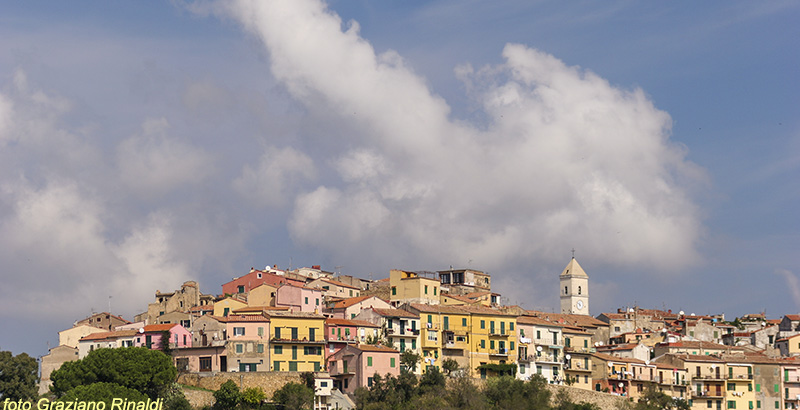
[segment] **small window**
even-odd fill
[[[393,286],[391,289],[391,292],[394,297],[396,294],[396,287]]]
[[[243,327],[234,327],[233,330],[233,335],[236,336],[244,336],[245,334],[245,328]]]

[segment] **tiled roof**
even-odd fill
[[[419,318],[419,315],[403,310],[390,308],[372,308],[372,310],[382,316],[387,317],[398,317],[415,318]]]
[[[122,331],[103,332],[90,334],[83,337],[79,340],[84,341],[100,340],[115,339],[121,337],[128,337],[136,335],[139,332],[135,330],[120,330]]]
[[[499,316],[516,317],[516,315],[503,312],[499,310],[481,306],[469,305],[467,306],[460,306],[459,308],[472,314],[477,314]]]
[[[527,311],[526,316],[533,316],[543,318],[548,321],[560,324],[564,324],[586,328],[609,327],[608,323],[587,315],[569,314],[550,313],[538,311]]]
[[[168,331],[179,324],[172,324],[163,324],[147,325],[143,327],[145,333],[154,332]]]
[[[338,286],[343,287],[360,290],[360,288],[358,287],[352,286],[341,282],[326,278],[320,278],[319,280]]]
[[[227,317],[227,322],[268,322],[271,320],[264,314],[244,314],[246,315],[238,314],[232,314]]]
[[[379,328],[380,326],[367,321],[332,318],[326,318],[325,323],[329,325],[345,326],[362,327]]]
[[[430,313],[463,314],[468,314],[463,310],[464,306],[440,305],[442,304],[436,305],[421,304],[415,303],[411,303],[407,306],[421,312]]]
[[[561,327],[560,325],[552,322],[550,322],[541,318],[530,316],[520,316],[516,318],[518,324],[524,324],[535,325],[555,327]]]
[[[322,315],[310,312],[300,312],[278,311],[271,311],[267,313],[271,317],[278,317],[301,318],[316,318],[323,319],[326,317]]]
[[[618,362],[627,363],[641,364],[645,364],[645,362],[639,359],[627,358],[618,357],[602,353],[593,353],[592,356],[604,361]]]
[[[362,296],[344,299],[335,303],[333,307],[334,309],[341,308],[347,308],[361,302],[365,300],[374,297],[370,295],[371,296]]]
[[[785,317],[791,321],[800,321],[800,315],[792,314],[788,314],[783,317]]]
[[[359,344],[356,348],[362,351],[376,352],[399,353],[397,350],[387,347],[379,345]]]

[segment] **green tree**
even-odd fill
[[[419,384],[419,390],[420,394],[424,394],[428,392],[434,392],[441,393],[445,388],[445,378],[443,374],[435,367],[431,367],[426,371],[420,379]]]
[[[262,403],[266,401],[267,397],[263,390],[259,387],[253,387],[247,388],[242,392],[242,402],[246,407],[251,408],[259,408]]]
[[[442,368],[445,372],[448,375],[457,370],[458,370],[459,366],[458,362],[457,361],[453,359],[447,358],[442,361]]]
[[[145,401],[149,398],[144,394],[136,390],[113,383],[101,382],[97,382],[86,385],[80,385],[71,389],[58,399],[62,401],[71,401],[75,400],[82,401],[91,401],[104,402],[107,409],[111,408],[112,400],[115,398],[125,399],[136,402],[141,401]]]
[[[291,382],[286,384],[280,389],[273,394],[273,401],[277,404],[282,405],[285,410],[300,410],[309,408],[313,406],[314,398],[314,392],[312,388],[300,383]]]
[[[160,332],[159,349],[166,354],[170,355],[172,351],[170,344],[171,333],[167,330]]]
[[[687,410],[690,408],[687,401],[672,397],[664,393],[651,388],[641,398],[634,408],[636,410]]]
[[[3,399],[7,398],[11,401],[16,401],[21,400],[25,401],[34,399],[37,395],[37,390],[36,385],[38,370],[38,364],[36,360],[25,353],[21,353],[15,356],[9,351],[0,351],[0,395]]]
[[[212,394],[215,400],[214,409],[229,410],[236,408],[242,400],[242,394],[234,381],[228,380],[220,386],[221,387]]]
[[[315,380],[314,373],[312,372],[304,372],[300,374],[301,379],[306,386],[312,389],[316,388],[315,387]]]
[[[452,408],[468,410],[481,410],[489,408],[484,394],[479,390],[470,377],[466,375],[462,375],[454,380],[450,387],[445,394],[445,398]]]
[[[162,352],[141,347],[131,347],[114,349],[100,349],[92,351],[84,359],[65,363],[50,375],[53,383],[51,389],[59,398],[72,388],[88,385],[99,382],[112,383],[141,392],[154,399],[162,395],[165,389],[169,388],[177,378],[177,371],[170,357]]]
[[[546,388],[546,381],[540,377],[534,377],[529,382],[524,382],[511,376],[501,376],[489,378],[485,389],[485,394],[489,403],[496,409],[513,410],[549,410],[550,393]]]
[[[411,372],[416,372],[417,366],[421,359],[421,355],[417,354],[410,350],[406,350],[400,354],[400,363],[403,368]]]

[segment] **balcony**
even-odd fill
[[[532,343],[532,339],[530,338],[523,337],[519,337],[518,341],[519,341],[520,344],[528,344]]]
[[[437,323],[426,323],[425,325],[427,330],[439,330],[439,324]]]
[[[703,392],[692,391],[691,394],[692,398],[720,398],[724,397],[724,393],[720,390],[714,391],[715,390],[712,390],[708,391],[701,391]]]
[[[561,363],[561,359],[557,356],[549,355],[544,355],[544,354],[540,356],[536,356],[534,361],[538,363],[540,362],[547,363],[556,363],[560,364]]]
[[[753,379],[753,375],[751,374],[736,374],[731,377],[729,375],[728,380],[740,379],[738,380],[751,380]]]
[[[509,354],[508,349],[490,349],[489,351],[489,355],[492,356],[503,356],[507,357]]]
[[[496,329],[492,329],[491,331],[490,329],[489,336],[492,337],[508,337],[511,335],[509,334],[504,332],[500,332],[500,331]]]
[[[386,334],[389,335],[404,337],[414,337],[419,335],[421,330],[417,329],[413,329],[397,330],[393,329],[389,328],[391,329],[386,329]]]
[[[526,355],[524,356],[520,356],[518,360],[520,362],[535,362],[536,357],[533,355]]]
[[[724,375],[720,374],[716,375],[711,375],[707,374],[708,375],[695,375],[691,378],[694,380],[699,380],[718,381],[723,381],[727,379],[728,378]]]
[[[273,337],[273,338],[269,340],[273,343],[299,344],[304,344],[323,345],[328,342],[325,340],[309,340],[305,338],[301,340],[299,339],[291,339],[277,338]]]

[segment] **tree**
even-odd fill
[[[304,372],[300,374],[301,379],[308,388],[314,389],[315,387],[315,380],[314,373],[312,372]]]
[[[406,350],[400,354],[400,362],[404,369],[406,369],[411,372],[416,372],[417,365],[422,359],[420,355],[415,353],[410,350]]]
[[[285,410],[299,410],[308,408],[312,406],[314,402],[314,393],[313,389],[306,386],[305,384],[291,382],[286,384],[280,389],[273,394],[273,401],[278,404],[282,405]]]
[[[420,393],[424,394],[430,391],[441,392],[445,387],[445,378],[443,374],[435,367],[430,367],[420,379],[419,386]]]
[[[100,349],[90,352],[84,359],[65,363],[50,375],[53,383],[51,389],[59,398],[69,390],[78,386],[84,386],[99,382],[112,383],[144,393],[152,399],[156,399],[176,381],[177,371],[170,357],[159,351],[152,350],[142,347],[131,347],[114,349]]]
[[[215,401],[213,408],[223,410],[235,409],[242,400],[242,395],[236,383],[231,380],[228,380],[220,386],[218,390],[213,393]]]
[[[159,350],[170,356],[172,350],[170,346],[171,333],[167,330],[160,332],[161,337],[159,343]]]
[[[636,410],[687,410],[690,408],[687,401],[672,397],[664,393],[651,388],[647,391],[634,408]]]
[[[144,394],[136,390],[113,383],[101,382],[97,382],[86,385],[80,385],[73,388],[66,392],[59,400],[64,401],[90,401],[103,402],[106,404],[105,408],[111,408],[113,398],[126,399],[129,401],[138,402],[145,401],[149,398]]]
[[[459,366],[458,362],[457,361],[453,359],[447,358],[442,361],[442,368],[445,372],[448,375],[457,370],[458,370]]]
[[[247,388],[242,392],[242,402],[246,407],[251,408],[258,408],[265,400],[266,402],[267,397],[263,390],[259,387],[253,387]]]
[[[36,385],[38,370],[38,365],[37,361],[26,353],[21,353],[15,356],[9,351],[0,351],[0,397],[7,398],[11,401],[17,401],[21,400],[26,401],[31,400],[37,397],[37,390]]]

